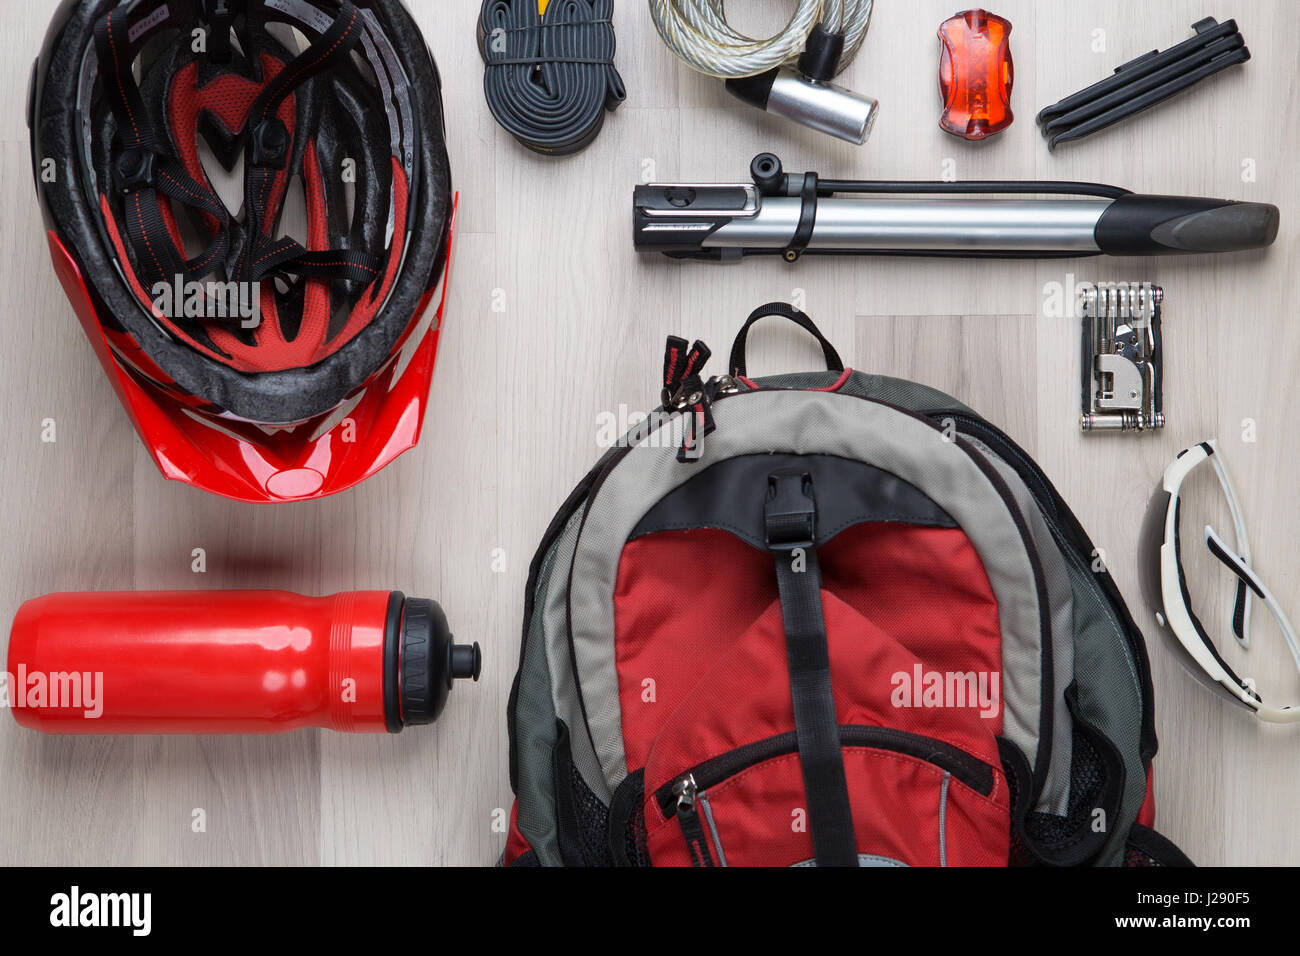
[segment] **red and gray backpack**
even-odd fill
[[[1164,865],[1190,862],[1154,830],[1150,772],[1156,748],[1151,681],[1143,638],[1078,521],[1034,462],[1000,431],[948,395],[913,382],[850,371],[806,315],[778,302],[758,309],[739,332],[726,375],[705,379],[706,346],[669,339],[661,408],[604,455],[561,507],[530,568],[520,665],[509,702],[511,780],[516,800],[503,862],[508,865],[863,865]],[[753,322],[769,314],[790,318],[819,339],[830,370],[752,380],[746,376],[745,341]]]

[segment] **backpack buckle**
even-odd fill
[[[816,531],[816,506],[810,473],[797,469],[781,469],[769,475],[764,514],[766,544],[769,550],[784,551],[814,547]]]

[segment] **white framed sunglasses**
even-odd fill
[[[1300,706],[1276,707],[1265,704],[1251,681],[1243,680],[1223,658],[1193,609],[1182,562],[1180,529],[1181,507],[1179,492],[1185,480],[1198,466],[1210,461],[1227,500],[1235,532],[1234,546],[1229,546],[1212,526],[1205,525],[1203,539],[1209,551],[1238,578],[1230,630],[1242,648],[1249,648],[1252,599],[1262,600],[1276,620],[1296,664],[1300,670],[1300,640],[1280,604],[1251,567],[1248,539],[1238,499],[1214,439],[1184,449],[1166,470],[1148,506],[1139,538],[1139,570],[1143,595],[1156,614],[1158,624],[1172,634],[1194,672],[1208,684],[1227,693],[1235,701],[1252,710],[1263,721],[1279,723],[1300,722]]]

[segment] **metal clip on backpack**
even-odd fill
[[[1038,467],[1002,433],[951,397],[914,382],[850,371],[807,315],[777,302],[754,311],[736,339],[727,376],[702,380],[707,347],[669,340],[662,408],[596,464],[555,516],[530,570],[521,661],[509,705],[511,780],[517,797],[504,859],[506,865],[1188,865],[1184,854],[1154,831],[1150,771],[1156,748],[1151,684],[1143,639],[1084,531]],[[793,320],[821,342],[829,371],[750,380],[744,348],[749,327],[769,314]]]

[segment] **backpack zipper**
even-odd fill
[[[698,805],[701,794],[694,776],[688,773],[672,783],[672,793],[676,800],[676,810],[675,814],[687,843],[693,866],[700,867],[711,867],[715,866],[700,817]]]
[[[770,759],[798,752],[796,733],[790,732],[744,746],[706,761],[661,786],[654,797],[667,818],[676,817],[694,867],[711,867],[716,865],[710,850],[701,811],[707,812],[707,790],[751,767]],[[993,767],[961,749],[937,740],[895,728],[852,725],[843,725],[838,729],[843,747],[862,746],[899,753],[918,758],[944,771],[944,782],[954,778],[983,796],[991,795],[994,782]]]
[[[961,413],[940,413],[930,414],[935,421],[951,420],[959,426],[959,430],[963,430],[991,446],[999,444],[1002,457],[1018,460],[1038,488],[1038,493],[1034,497],[1051,508],[1054,516],[1057,507],[1051,496],[1045,475],[1018,449],[1011,446],[1009,438],[994,426]]]
[[[925,761],[951,774],[953,778],[983,796],[991,795],[994,784],[993,768],[990,764],[959,748],[941,741],[897,728],[855,725],[842,725],[838,728],[842,747],[863,747],[899,753]],[[687,795],[687,805],[693,810],[699,794],[751,767],[770,759],[798,752],[796,733],[788,732],[741,747],[705,761],[660,787],[654,795],[666,817],[681,813],[683,794]]]

